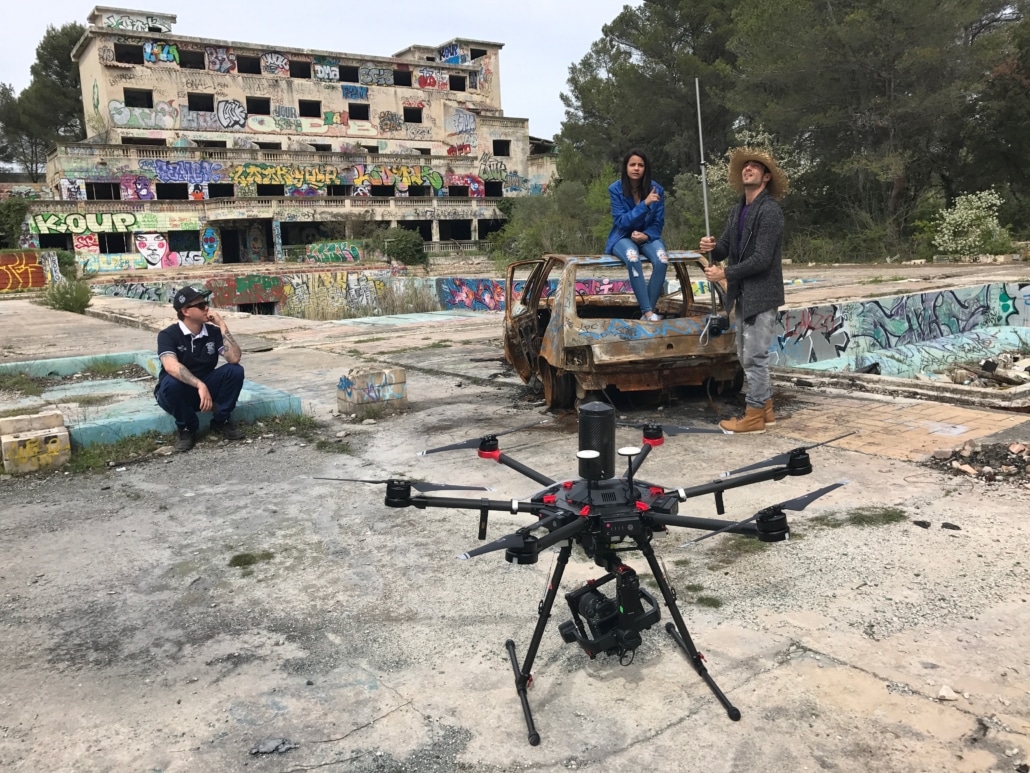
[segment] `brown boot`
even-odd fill
[[[774,412],[772,399],[771,398],[764,403],[764,422],[766,427],[772,426],[776,425],[776,421]]]
[[[748,406],[743,417],[739,419],[723,420],[719,425],[725,434],[736,434],[749,433],[758,434],[765,433],[764,408],[755,408]]]

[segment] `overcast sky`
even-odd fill
[[[262,0],[234,3],[211,0],[133,0],[120,4],[112,0],[102,5],[176,14],[177,18],[173,31],[187,36],[383,56],[389,56],[413,44],[439,45],[456,36],[506,44],[500,54],[502,103],[506,116],[528,118],[531,135],[550,139],[558,131],[565,112],[558,95],[567,89],[568,67],[585,56],[591,43],[600,38],[602,26],[614,19],[625,5],[639,6],[642,0],[481,0],[477,2],[393,0],[345,0],[340,3],[305,3]],[[0,82],[9,83],[18,91],[28,85],[36,48],[48,25],[60,26],[71,21],[84,24],[95,3],[66,0],[7,0],[0,32]]]

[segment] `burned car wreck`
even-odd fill
[[[707,385],[721,393],[737,391],[743,386],[743,372],[736,353],[736,322],[727,315],[721,287],[703,305],[695,298],[688,267],[694,267],[696,279],[708,284],[702,271],[706,259],[699,253],[686,251],[669,252],[670,279],[676,278],[680,287],[661,296],[655,310],[664,317],[659,322],[640,321],[641,310],[631,289],[625,266],[614,256],[545,255],[541,259],[510,264],[507,275],[504,338],[505,358],[526,384],[539,378],[548,408],[568,408],[591,392],[614,387],[623,392],[667,389],[680,386]]]

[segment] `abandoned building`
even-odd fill
[[[295,49],[174,35],[175,15],[95,7],[72,57],[79,67],[88,139],[54,147],[47,160],[47,185],[52,198],[33,203],[22,230],[22,247],[71,250],[86,269],[99,272],[313,258],[329,263],[361,259],[360,231],[368,221],[419,231],[429,252],[471,251],[503,222],[499,199],[545,192],[554,172],[553,143],[528,136],[528,119],[504,116],[501,103],[500,52],[503,44],[457,38],[438,46],[413,45],[389,57]]]

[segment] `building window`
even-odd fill
[[[73,238],[69,235],[63,234],[39,234],[39,249],[54,249],[71,251],[72,246],[71,242]],[[105,234],[100,234],[101,237]]]
[[[409,87],[412,86],[412,78],[410,70],[393,70],[393,80],[395,86],[405,86]]]
[[[260,58],[256,56],[243,55],[237,54],[236,61],[236,67],[237,73],[260,75],[261,73]]]
[[[285,196],[285,186],[282,184],[256,184],[256,191],[258,197],[281,197]]]
[[[153,106],[153,94],[152,90],[146,90],[125,88],[123,91],[125,107],[147,108],[152,110]]]
[[[142,45],[132,45],[120,43],[115,43],[114,48],[115,61],[119,63],[143,65],[144,61]]]
[[[257,148],[264,150],[282,150],[282,142],[256,142]]]
[[[498,180],[488,180],[484,182],[484,191],[486,197],[503,197],[503,182]]]
[[[101,253],[105,253],[124,254],[129,252],[128,241],[130,235],[121,233],[98,233],[99,241],[99,249]]]
[[[165,146],[168,144],[164,138],[130,137],[121,137],[121,144],[126,145],[153,146]]]
[[[207,65],[204,52],[200,51],[190,51],[179,48],[179,68],[201,70],[205,70]]]
[[[198,139],[194,141],[199,148],[227,148],[227,142],[223,140],[214,140]]]
[[[349,185],[328,185],[326,191],[326,195],[330,197],[344,197],[351,196],[353,192],[353,186],[348,184]]]
[[[499,140],[495,139],[492,143],[493,151],[493,156],[504,157],[509,157],[510,155],[511,140]]]
[[[168,232],[168,247],[170,252],[180,253],[187,252],[200,252],[200,232],[197,230],[172,230]]]
[[[403,117],[405,123],[422,124],[422,115],[423,109],[419,107],[403,107]]]
[[[331,152],[332,148],[331,144],[327,143],[310,143],[316,152]]]
[[[380,151],[378,145],[359,145],[362,149],[371,154],[378,154]]]
[[[289,72],[291,78],[304,79],[310,79],[312,76],[312,64],[308,61],[291,60],[289,64]]]
[[[470,48],[470,59],[475,60],[486,56],[488,52],[484,49]]]
[[[427,197],[432,195],[432,190],[430,186],[409,186],[408,191],[409,197]]]
[[[235,195],[234,184],[230,183],[208,183],[208,195],[209,199],[222,198],[234,198]]]
[[[189,183],[156,183],[154,187],[157,199],[162,200],[189,200]]]
[[[271,115],[271,105],[270,98],[260,97],[256,97],[246,96],[246,110],[249,115]]]
[[[460,186],[452,185],[448,187],[448,195],[452,197],[469,197],[469,186]]]
[[[449,88],[451,91],[462,92],[466,92],[466,77],[459,75],[449,75]]]
[[[298,107],[299,117],[322,118],[321,101],[313,100],[299,100]]]
[[[215,102],[213,94],[197,93],[187,93],[187,105],[189,110],[195,112],[204,112],[213,113],[215,109]]]
[[[415,148],[415,150],[422,155],[428,156],[432,155],[431,148]]]
[[[341,82],[352,83],[359,83],[359,69],[357,66],[345,65],[341,64],[339,67],[339,79]]]
[[[370,120],[370,107],[368,104],[352,103],[348,103],[348,112],[350,120]]]
[[[374,197],[395,197],[395,189],[393,185],[370,185],[370,195]]]
[[[117,183],[86,183],[86,200],[120,200],[121,196],[120,185]]]

